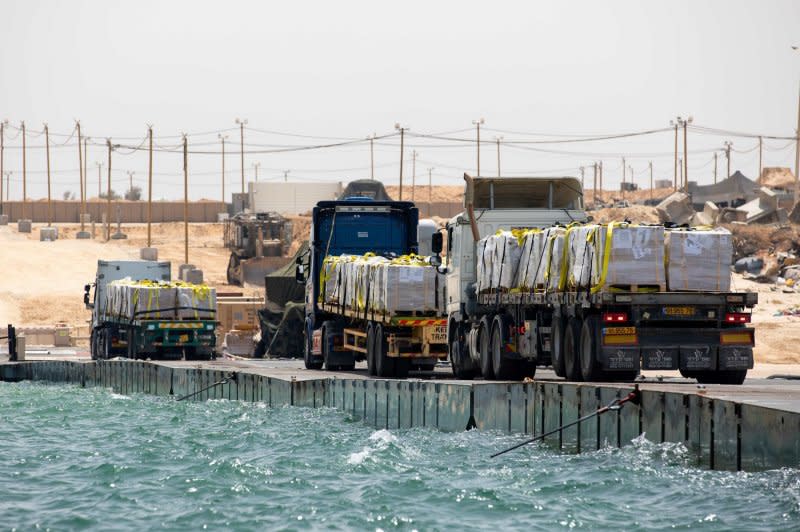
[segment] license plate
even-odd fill
[[[425,327],[425,335],[428,343],[435,344],[447,344],[447,325],[438,325],[431,327]]]
[[[179,336],[179,342],[184,343],[189,341],[189,335],[184,334]]]
[[[636,327],[608,327],[603,329],[603,333],[606,335],[629,335],[636,334]]]
[[[669,306],[664,308],[664,314],[670,316],[692,316],[696,313],[694,307],[688,306]]]

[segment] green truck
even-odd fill
[[[84,301],[86,308],[92,311],[90,346],[92,359],[108,359],[116,357],[126,357],[131,359],[190,360],[209,360],[215,357],[216,300],[214,290],[207,287],[171,282],[171,268],[169,262],[126,260],[114,261],[99,260],[95,282],[84,286]]]

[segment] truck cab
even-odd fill
[[[476,259],[476,241],[503,229],[548,227],[556,223],[567,224],[577,221],[585,222],[587,218],[584,208],[582,191],[580,181],[573,177],[497,178],[469,178],[465,195],[465,207],[467,211],[452,218],[447,224],[447,312],[451,318],[460,321],[469,318],[468,304],[475,301],[471,287],[476,281],[477,266]],[[478,235],[473,233],[470,211],[474,214],[474,225]]]

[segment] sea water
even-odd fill
[[[697,469],[688,451],[680,444],[653,444],[641,438],[620,449],[610,448],[578,455],[561,453],[542,444],[530,445],[493,460],[488,455],[520,441],[521,436],[475,431],[444,434],[430,429],[376,430],[338,410],[286,407],[222,400],[191,402],[143,395],[121,396],[107,389],[35,383],[0,383],[0,529],[68,529],[139,530],[392,529],[626,529],[775,530],[800,529],[800,473],[795,468],[745,474]]]

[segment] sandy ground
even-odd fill
[[[16,225],[0,226],[0,324],[12,323],[18,326],[51,326],[61,322],[77,327],[85,326],[90,316],[82,303],[83,285],[93,280],[98,259],[138,259],[139,248],[146,245],[146,224],[132,224],[122,228],[130,238],[121,241],[75,240],[74,233],[80,228],[75,224],[59,224],[60,239],[54,242],[39,242],[38,223],[30,235],[16,233]],[[756,360],[763,363],[800,363],[800,316],[775,316],[776,312],[793,307],[800,307],[800,293],[784,293],[769,284],[754,283],[734,273],[732,284],[733,289],[759,292],[760,301],[753,314],[753,322],[756,328]],[[263,296],[263,288],[230,286],[225,283],[229,252],[222,246],[222,224],[190,224],[189,261],[203,270],[207,282],[221,291],[244,292],[248,295]],[[152,244],[159,249],[159,259],[172,261],[173,277],[177,277],[177,266],[183,262],[183,225],[178,222],[152,225]],[[308,221],[298,216],[294,221],[296,240],[307,237]]]

